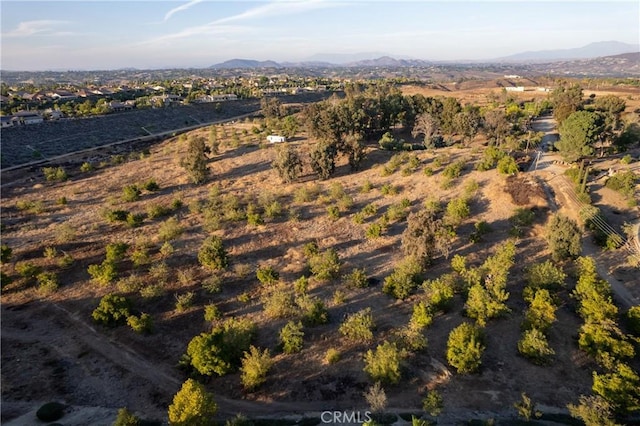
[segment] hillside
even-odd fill
[[[365,354],[387,340],[404,345],[414,306],[429,299],[428,285],[419,285],[399,300],[384,292],[385,280],[405,258],[402,240],[411,213],[428,208],[452,215],[450,206],[463,199],[470,211],[453,222],[454,235],[426,269],[420,282],[455,277],[455,293],[447,306],[433,312],[432,321],[418,333],[426,339],[426,347],[405,349],[399,384],[385,384],[388,413],[422,413],[422,399],[435,389],[444,399],[439,423],[450,424],[472,419],[516,419],[514,405],[525,392],[548,416],[561,413],[567,421],[566,405],[591,392],[593,372],[599,366],[575,343],[582,320],[575,312],[576,302],[570,294],[577,280],[571,275],[553,292],[558,307],[547,337],[555,353],[547,365],[536,365],[517,352],[527,305],[523,294],[527,267],[550,259],[545,227],[552,213],[540,182],[524,171],[516,178],[491,170],[476,170],[485,157],[486,139],[479,134],[468,144],[430,150],[395,152],[380,149],[375,141],[369,141],[361,170],[350,173],[346,159],[340,156],[334,177],[317,182],[306,157],[314,143],[303,130],[289,143],[305,155],[304,173],[293,183],[283,183],[271,166],[278,147],[266,144],[251,129],[260,122],[247,119],[241,122],[218,124],[164,140],[149,149],[110,163],[108,154],[83,154],[62,164],[69,176],[65,182],[46,182],[38,168],[2,188],[3,242],[13,249],[11,261],[3,269],[14,281],[3,286],[2,321],[2,381],[3,423],[51,399],[71,405],[114,409],[125,407],[147,418],[163,419],[173,396],[190,374],[176,367],[193,338],[232,317],[250,320],[257,327],[253,345],[270,350],[274,363],[263,384],[251,392],[243,388],[239,372],[201,378],[218,403],[220,419],[242,413],[251,417],[314,416],[325,410],[368,410],[363,393],[375,382],[363,371]],[[453,328],[471,320],[465,312],[466,290],[451,264],[455,255],[464,256],[470,272],[512,243],[515,248],[513,263],[500,264],[508,269],[506,312],[488,321],[484,330],[486,350],[478,373],[460,374],[447,361],[447,339]],[[135,333],[127,324],[106,328],[92,321],[92,312],[105,294],[126,295],[136,315],[149,314],[153,321],[153,333]],[[191,185],[181,163],[192,138],[210,138],[214,127],[221,149],[207,160],[212,175],[204,185]],[[280,330],[290,321],[302,320],[307,305],[299,300],[322,302],[329,322],[305,325],[302,351],[284,354],[278,343]],[[200,266],[199,249],[212,234],[221,238],[230,260],[226,270],[212,271]],[[368,308],[375,323],[371,339],[348,340],[339,330],[346,317]],[[126,243],[127,247],[115,264],[115,278],[100,283],[87,272],[105,260],[107,244]],[[310,242],[323,254],[332,249],[338,256],[339,269],[325,278],[313,272]],[[36,271],[56,273],[59,287],[43,286]],[[270,266],[279,276],[271,283],[260,282],[257,272]],[[367,278],[352,286],[346,276],[360,269]],[[213,305],[222,317],[205,320],[205,311]],[[616,204],[620,217],[633,217],[633,210]],[[326,362],[328,349],[339,351],[339,360]],[[517,224],[518,209],[531,219]],[[523,170],[531,157],[517,156]],[[561,212],[572,215],[572,206],[560,206]],[[85,161],[97,166],[79,171]],[[559,265],[571,272],[570,261]],[[299,278],[307,276],[306,290]],[[141,190],[135,197],[131,184]],[[397,135],[413,142],[407,133]]]

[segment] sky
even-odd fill
[[[327,58],[326,54],[347,55],[366,53],[430,60],[467,60],[490,59],[527,51],[583,47],[592,42],[613,40],[633,44],[640,43],[640,2],[622,0],[596,1],[440,0],[389,1],[341,0],[274,0],[252,1],[187,0],[177,1],[161,0],[61,1],[1,0],[0,5],[0,70],[102,70],[134,67],[140,69],[205,67],[234,58],[281,61],[301,61]]]

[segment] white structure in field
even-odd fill
[[[287,139],[283,136],[277,135],[271,135],[267,136],[268,143],[279,143],[287,141],[285,140]]]

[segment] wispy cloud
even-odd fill
[[[258,28],[254,25],[250,26],[234,25],[228,25],[231,23],[240,23],[244,21],[256,20],[276,16],[281,16],[297,14],[319,9],[334,7],[344,4],[343,2],[324,0],[274,0],[274,1],[251,8],[241,13],[221,18],[205,24],[186,28],[178,32],[158,37],[141,43],[145,45],[179,39],[207,35],[247,33]],[[192,1],[176,8],[167,13],[165,20],[172,14],[190,7],[204,0],[192,0]]]
[[[338,6],[342,3],[324,0],[309,0],[305,1],[295,0],[278,0],[247,10],[239,14],[219,19],[212,24],[221,24],[230,22],[257,19],[273,16],[279,16],[297,14],[313,10]]]
[[[73,33],[66,31],[59,31],[58,28],[63,25],[69,24],[69,21],[55,20],[35,20],[31,21],[26,21],[19,23],[17,27],[14,29],[2,34],[3,37],[27,37],[35,35],[70,35]]]
[[[164,22],[168,21],[173,15],[177,13],[188,9],[197,4],[202,2],[204,0],[192,0],[187,3],[181,5],[172,9],[165,14],[163,21]]]

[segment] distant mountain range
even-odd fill
[[[640,51],[640,46],[614,41],[606,41],[593,43],[579,48],[569,49],[534,51],[520,53],[500,58],[484,60],[433,61],[390,56],[385,54],[375,57],[376,53],[336,54],[323,54],[315,55],[306,61],[298,62],[290,62],[260,61],[248,59],[232,59],[212,66],[209,68],[220,69],[247,68],[275,68],[298,67],[310,68],[327,67],[395,67],[428,66],[436,64],[460,63],[484,63],[488,64],[501,63],[529,63],[552,62],[579,59],[588,59],[630,53],[636,53]]]
[[[494,62],[540,62],[557,61],[573,59],[586,59],[630,53],[636,53],[640,51],[640,45],[636,45],[614,41],[605,41],[590,44],[579,48],[535,51],[530,51],[499,58]]]

